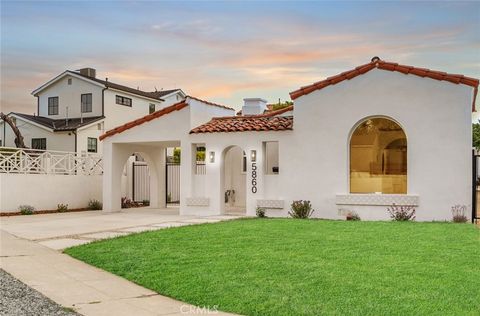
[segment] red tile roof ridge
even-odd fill
[[[357,76],[365,73],[375,68],[391,71],[396,71],[405,74],[410,74],[442,81],[447,81],[456,84],[464,84],[474,88],[474,98],[472,106],[472,111],[475,111],[475,101],[478,90],[479,80],[475,78],[467,77],[463,75],[455,74],[451,74],[444,72],[400,64],[392,62],[384,61],[377,57],[373,57],[371,62],[357,67],[351,70],[343,72],[339,74],[300,88],[290,93],[290,96],[292,100],[328,86],[336,84],[345,80],[350,80]]]

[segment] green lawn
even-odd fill
[[[200,306],[217,306],[221,310],[250,315],[346,315],[480,315],[480,230],[469,224],[435,223],[361,222],[279,219],[247,219],[227,222],[166,229],[117,238],[67,249],[69,255],[106,270],[165,295]]]

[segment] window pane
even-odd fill
[[[87,150],[88,152],[92,152],[96,153],[97,151],[97,139],[95,138],[90,138],[90,136],[87,140]]]
[[[266,157],[265,162],[265,168],[266,174],[278,174],[279,172],[279,151],[278,142],[274,141],[275,142],[265,142],[265,153]]]
[[[155,112],[155,104],[150,104],[149,107],[149,112],[150,114],[154,112]]]
[[[388,119],[382,118],[374,118],[365,121],[359,125],[352,135],[350,143],[350,193],[373,193],[377,192],[389,194],[403,194],[407,193],[407,141],[405,133],[398,124]]]
[[[48,100],[48,114],[51,115],[57,115],[58,113],[58,97],[49,97]]]
[[[32,149],[35,149],[46,150],[46,138],[32,138]]]

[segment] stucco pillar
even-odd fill
[[[166,208],[166,188],[165,181],[166,171],[165,173],[166,166],[165,161],[166,152],[166,148],[162,146],[158,147],[157,147],[142,151],[146,153],[145,161],[146,160],[149,166],[150,174],[150,208]]]
[[[193,163],[194,165],[192,150],[192,144],[188,141],[185,140],[181,142],[181,154],[180,177],[180,215],[184,214],[186,210],[186,198],[192,197],[192,191]]]
[[[119,144],[112,144],[107,141],[103,145],[103,166],[104,170],[103,177],[103,211],[108,212],[121,211],[121,178],[124,166],[131,153],[127,148]]]
[[[205,196],[209,198],[209,209],[212,214],[222,214],[223,209],[224,205],[223,184],[223,180],[224,176],[222,171],[224,162],[224,156],[222,152],[219,148],[214,147],[210,147],[206,143],[206,167]],[[214,153],[214,161],[211,163],[210,156],[211,151]]]

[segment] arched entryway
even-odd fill
[[[238,146],[230,146],[224,150],[222,159],[223,163],[222,174],[222,181],[223,195],[222,199],[223,203],[223,213],[237,215],[246,213],[246,172],[247,167],[245,150]]]

